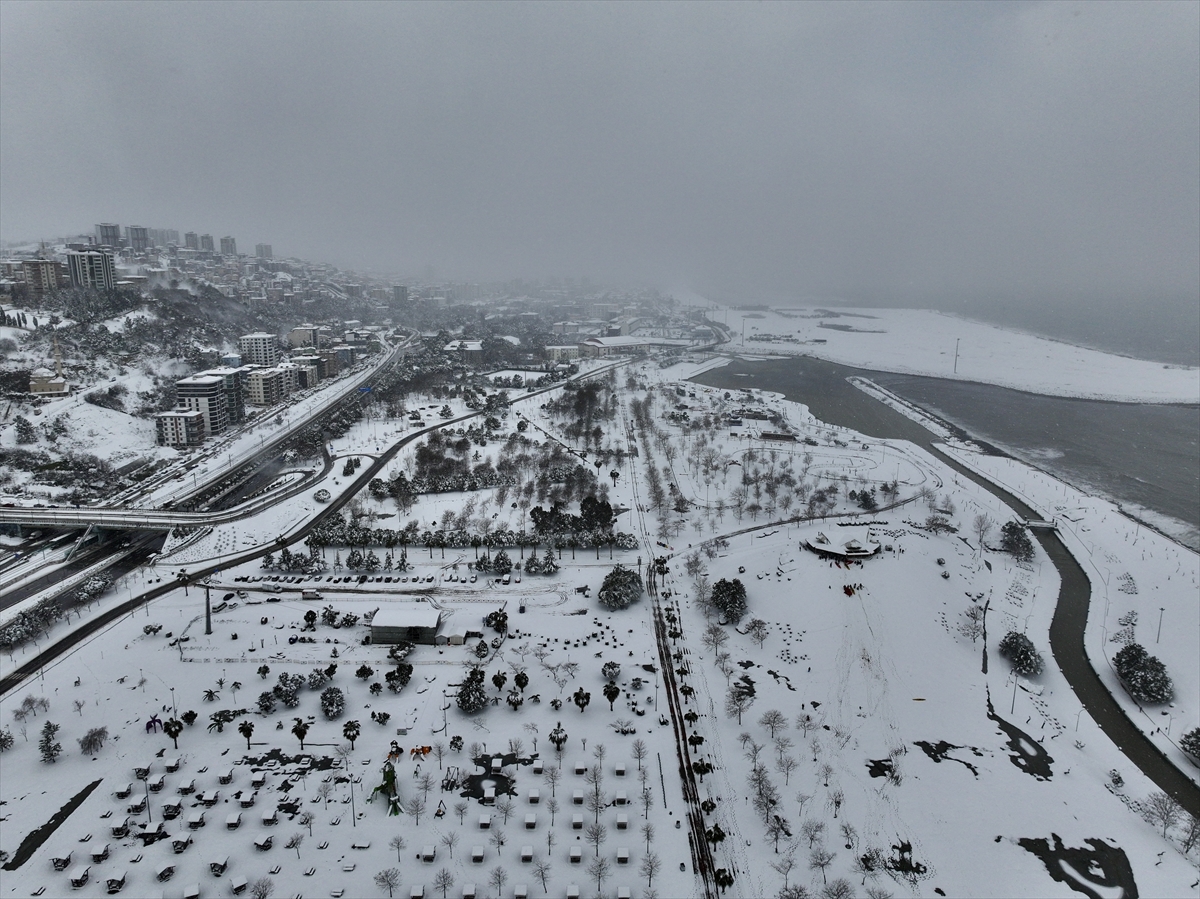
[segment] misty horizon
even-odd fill
[[[716,301],[931,306],[957,310],[1053,307],[1066,317],[1090,308],[1151,307],[1188,315],[1200,296],[1200,8],[1193,4],[1131,5],[1040,4],[732,5],[283,5],[193,6],[9,3],[0,8],[0,240],[25,241],[90,230],[102,220],[234,235],[245,252],[261,241],[292,255],[355,269],[473,281],[566,277],[694,292]]]

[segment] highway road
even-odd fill
[[[173,580],[117,604],[82,621],[68,634],[0,680],[0,696],[12,690],[47,664],[102,628],[149,602],[179,587],[179,582]],[[287,534],[288,543],[302,540],[325,520],[351,501],[357,493],[367,486],[405,446],[435,430],[456,425],[483,415],[482,409],[428,426],[404,436],[362,470],[347,489],[305,523]],[[225,556],[218,562],[201,569],[188,572],[187,583],[195,583],[217,571],[256,560],[276,548],[274,542],[238,554]],[[628,360],[620,360],[577,375],[572,380],[581,380],[601,375],[612,369],[628,364]],[[522,395],[521,400],[559,389],[565,381]],[[130,509],[130,515],[145,514]],[[194,514],[189,520],[195,521]]]

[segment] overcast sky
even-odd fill
[[[1200,288],[1200,4],[619,4],[20,3],[0,2],[0,240],[51,237],[110,221],[234,235],[245,252],[260,240],[285,253],[357,268],[480,279],[554,275],[692,289],[710,296],[939,303],[951,298],[1096,297],[1196,303]]]

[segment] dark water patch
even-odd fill
[[[489,773],[467,775],[460,783],[463,791],[459,794],[464,798],[469,798],[483,802],[487,788],[493,788],[496,796],[507,795],[516,797],[516,793],[514,788],[515,780],[503,774]]]
[[[988,708],[988,718],[994,721],[1008,737],[1007,746],[1011,751],[1009,757],[1015,766],[1039,780],[1052,780],[1052,764],[1054,760],[1039,743],[1021,730],[998,716],[989,697],[987,704]]]
[[[795,688],[791,685],[790,680],[787,675],[779,673],[773,670],[768,669],[767,673],[773,677],[777,683],[783,682],[786,687],[789,691],[796,692]]]
[[[933,762],[940,763],[946,760],[956,762],[969,769],[977,779],[979,775],[977,767],[966,761],[951,756],[950,752],[960,749],[967,749],[978,757],[982,757],[983,753],[978,748],[955,745],[942,740],[933,745],[926,741],[914,741],[914,745],[922,749]]]
[[[1054,881],[1065,884],[1073,890],[1094,899],[1106,899],[1113,896],[1113,890],[1119,888],[1124,899],[1137,899],[1139,894],[1130,863],[1122,848],[1109,845],[1101,839],[1087,839],[1083,841],[1092,848],[1065,847],[1058,834],[1052,834],[1053,846],[1044,838],[1020,838],[1017,844],[1039,858]]]
[[[3,866],[3,870],[16,870],[29,859],[90,795],[100,785],[102,778],[91,783],[73,797],[58,810],[45,824],[28,834],[19,846],[11,859]]]
[[[891,776],[894,772],[894,763],[892,759],[889,758],[880,760],[868,760],[867,766],[869,774],[872,778],[885,777]]]

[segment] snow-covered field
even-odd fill
[[[1107,353],[933,311],[908,309],[840,308],[823,317],[814,309],[775,309],[765,312],[748,312],[727,309],[727,322],[734,335],[733,344],[748,351],[778,354],[803,354],[842,364],[878,370],[991,384],[1045,395],[1149,403],[1200,403],[1200,369],[1152,362]],[[710,313],[713,320],[726,321],[726,309]],[[741,342],[742,316],[745,320],[745,343]],[[761,340],[767,334],[777,339]]]
[[[815,892],[843,878],[857,895],[870,886],[895,895],[1076,896],[1066,878],[1113,896],[1127,871],[1142,896],[1195,896],[1196,865],[1135,811],[1154,789],[1093,724],[1053,665],[1046,637],[1059,585],[1056,571],[1040,553],[1026,565],[975,544],[969,524],[981,512],[1001,523],[1015,517],[994,499],[912,444],[862,439],[814,420],[805,407],[765,395],[724,396],[682,381],[696,366],[634,369],[658,396],[654,421],[664,440],[638,434],[641,456],[623,462],[609,499],[629,509],[617,526],[637,533],[641,548],[613,556],[629,565],[662,553],[670,569],[658,587],[678,634],[660,657],[649,597],[622,612],[606,612],[593,597],[611,563],[606,552],[563,550],[559,574],[503,585],[454,581],[475,560],[472,549],[408,550],[416,571],[364,584],[322,582],[323,601],[301,602],[297,582],[275,593],[256,562],[225,568],[212,582],[213,601],[242,588],[205,637],[201,587],[175,591],[92,638],[0,701],[0,720],[17,742],[2,758],[0,846],[9,855],[91,784],[98,784],[2,882],[6,895],[66,895],[71,884],[50,862],[71,852],[74,867],[108,844],[78,896],[102,896],[105,878],[126,871],[126,894],[181,896],[191,883],[205,896],[228,896],[234,878],[272,877],[275,895],[383,896],[374,874],[398,867],[397,897],[420,885],[433,897],[439,870],[453,878],[452,897],[474,882],[481,896],[567,894],[703,896],[693,865],[674,724],[691,738],[686,751],[714,767],[697,785],[705,828],[721,827],[713,862],[733,874],[732,897],[773,896],[787,881]],[[480,630],[486,613],[505,605],[511,631],[483,664],[495,706],[467,717],[450,700],[474,656],[471,646],[417,647],[411,681],[398,694],[368,690],[391,665],[384,646],[363,645],[364,625],[302,633],[304,611],[326,606],[354,613],[430,601],[449,615],[445,631]],[[1145,596],[1166,576],[1195,595],[1195,558],[1156,543],[1124,544],[1123,520],[1097,507],[1074,522],[1093,555],[1112,554],[1111,583],[1127,570]],[[732,669],[722,674],[684,566],[689,551],[718,536],[729,541],[704,563],[711,581],[737,577],[746,584],[750,612],[741,629],[721,627]],[[772,516],[733,502],[743,471],[759,481],[788,471],[810,487],[839,487],[832,517],[803,525],[767,525]],[[804,539],[850,534],[846,490],[876,488],[896,480],[902,505],[858,517],[889,550],[852,568],[837,566],[800,547]],[[299,499],[180,550],[196,563],[273,539],[305,519],[314,504]],[[256,700],[284,671],[304,675],[333,663],[347,705],[341,717],[326,720],[315,689],[303,689],[298,707],[259,715]],[[776,410],[813,445],[758,440],[767,422],[696,430],[663,417],[682,403],[693,421],[744,405]],[[393,741],[405,751],[396,773],[403,800],[425,797],[420,774],[434,777],[420,815],[388,816],[381,802],[367,803]],[[693,505],[661,534],[647,505],[646,469],[654,464]],[[1008,629],[1027,633],[1051,667],[1039,677],[1015,679],[995,645]],[[400,423],[363,422],[333,446],[334,455],[373,454],[400,435]],[[777,793],[778,842],[752,804],[747,753],[756,754]],[[172,799],[182,803],[166,831],[195,841],[177,855],[169,840],[150,843],[110,830],[125,819],[157,826]],[[425,524],[492,491],[423,497],[411,514],[377,522],[390,528],[413,516]],[[495,806],[440,789],[450,765],[499,786]],[[1195,725],[1197,682],[1179,673],[1173,735]],[[1159,653],[1168,661],[1197,626],[1172,604]],[[929,509],[915,494],[928,487],[959,532],[937,536],[920,527]],[[751,678],[756,696],[741,722],[724,711],[727,682]],[[692,691],[679,705],[696,719],[669,722],[664,664]],[[192,709],[201,714],[174,746],[150,721]],[[558,433],[540,397],[515,403],[535,434]],[[966,611],[989,602],[987,638],[973,641],[958,630]],[[41,762],[37,744],[46,719],[62,726],[58,762]],[[601,765],[603,809],[574,803],[590,787],[577,768]],[[1030,477],[1014,486],[1049,511],[1056,486]],[[81,755],[77,740],[94,727],[108,727],[108,742],[97,754]],[[601,664],[618,662],[620,694],[607,711]],[[603,439],[626,442],[631,389]],[[512,752],[502,778],[486,778],[475,762]],[[112,591],[123,600],[160,573],[143,570]],[[650,806],[644,807],[634,741],[644,740]],[[530,677],[515,711],[504,700],[521,668]],[[217,732],[207,717],[222,710],[250,710]],[[743,630],[751,617],[768,623],[762,646]],[[874,848],[890,869],[863,871],[860,859]],[[445,754],[412,761],[409,749],[440,744]],[[560,757],[547,738],[558,723],[568,735]],[[773,709],[785,719],[773,735],[761,719]],[[310,724],[302,749],[292,730],[297,716]],[[362,725],[353,750],[344,735],[351,718]],[[660,865],[649,888],[644,863],[651,852]],[[27,695],[36,701],[22,723],[13,718]],[[570,700],[580,688],[592,696],[582,712]],[[1149,645],[1152,621],[1144,614],[1137,633]],[[1113,616],[1126,612],[1119,590],[1108,605]],[[135,780],[133,767],[150,764],[149,783]],[[386,504],[364,499],[364,509],[395,514]],[[209,864],[228,855],[228,869],[216,877]],[[164,863],[176,868],[165,884],[155,878]],[[533,756],[562,779],[534,772]],[[189,831],[188,818],[202,811],[204,826]],[[419,861],[424,846],[436,847],[435,861]],[[517,511],[492,503],[515,526]],[[128,808],[148,795],[149,812]],[[113,795],[132,781],[132,797]],[[369,716],[387,711],[386,727]]]

